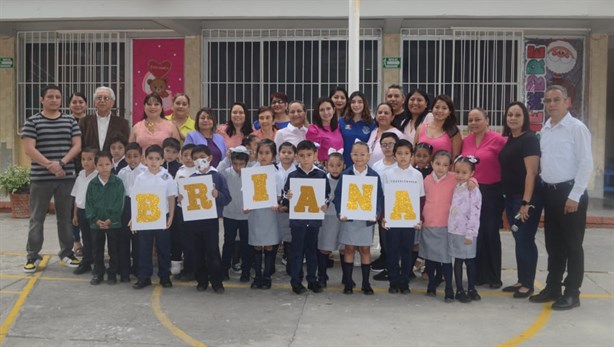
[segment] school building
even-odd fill
[[[86,0],[35,1],[31,0],[1,0],[0,8],[0,170],[12,164],[28,165],[19,140],[24,120],[39,109],[38,97],[41,87],[50,84],[60,85],[66,98],[74,91],[82,91],[91,99],[96,86],[107,85],[116,91],[116,113],[134,122],[142,117],[142,98],[151,90],[159,91],[167,108],[174,93],[185,92],[192,98],[192,114],[202,106],[212,107],[224,122],[231,102],[243,100],[252,111],[267,103],[272,91],[284,91],[292,99],[303,100],[308,107],[336,86],[347,86],[349,0]],[[587,124],[593,135],[594,175],[589,188],[591,196],[600,197],[614,189],[614,0],[463,0],[414,1],[410,0],[357,0],[360,10],[360,87],[373,105],[382,100],[387,85],[400,83],[406,91],[419,86],[431,95],[446,94],[453,96],[462,128],[466,125],[466,112],[479,105],[490,114],[492,127],[500,129],[504,108],[511,100],[523,100],[531,110],[531,127],[539,131],[545,119],[542,97],[547,85],[557,83],[567,86],[573,101],[572,113]]]

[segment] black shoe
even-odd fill
[[[264,278],[266,279],[263,279],[262,284],[260,288],[263,289],[270,289],[272,285],[272,281],[269,277],[269,279]]]
[[[140,279],[135,283],[134,283],[132,287],[135,289],[141,289],[146,287],[152,285],[151,279]]]
[[[250,274],[249,272],[245,272],[243,273],[242,273],[239,280],[241,281],[239,282],[249,282],[250,280]]]
[[[367,287],[362,287],[361,290],[362,291],[364,295],[373,295],[374,293],[373,288],[372,290],[371,286],[365,286]]]
[[[216,294],[223,294],[225,291],[225,289],[222,283],[218,283],[220,284],[212,284],[212,288]]]
[[[395,284],[391,283],[389,287],[388,291],[390,294],[394,294],[399,293],[399,288],[397,284]]]
[[[560,289],[558,290],[553,289],[549,288],[546,286],[539,294],[531,296],[529,299],[530,302],[537,303],[543,303],[551,301],[556,301],[561,295]]]
[[[103,278],[101,277],[95,276],[91,279],[90,284],[93,285],[99,285],[103,280]]]
[[[251,288],[254,289],[261,289],[262,287],[262,279],[260,278],[254,278],[253,283],[252,281]]]
[[[321,287],[319,282],[312,282],[308,283],[308,289],[314,292],[315,293],[320,293],[323,291],[322,287]]]
[[[431,297],[436,297],[436,290],[427,290],[425,295]]]
[[[465,291],[457,291],[457,292],[454,299],[462,303],[469,303],[472,301]]]
[[[526,292],[521,292],[518,290],[513,294],[513,298],[519,298],[523,299],[529,297],[533,294],[534,290],[535,289],[530,289]]]
[[[491,289],[497,289],[501,288],[503,284],[501,283],[503,282],[499,282],[497,283],[490,283],[489,286]]]
[[[387,270],[384,270],[373,276],[373,280],[378,281],[388,281],[388,274]]]
[[[468,293],[469,298],[473,301],[479,301],[481,300],[481,296],[478,294],[477,290],[469,290]]]
[[[410,279],[415,279],[417,277],[413,271],[412,270],[409,274],[409,279],[412,280]]]
[[[107,280],[107,284],[112,285],[113,285],[117,284],[117,280],[115,276],[109,276]]]
[[[502,291],[505,292],[515,293],[518,289],[522,287],[521,283],[520,285],[514,285],[508,286],[503,288]]]
[[[91,265],[81,263],[73,272],[73,274],[78,275],[84,274],[91,271],[92,270]]]
[[[292,290],[295,294],[299,295],[302,294],[303,294],[308,290],[301,284],[297,285],[292,285]]]
[[[455,302],[454,301],[454,293],[451,291],[446,290],[445,293],[444,301],[447,303]]]
[[[385,270],[386,270],[387,266],[386,261],[383,257],[380,256],[380,257],[372,262],[371,261],[370,268],[371,266],[371,271],[375,272],[379,272]]]
[[[327,280],[321,279],[323,280],[320,280],[318,281],[321,288],[327,288]]]
[[[165,277],[167,278],[160,278],[159,283],[162,287],[167,288],[168,288],[172,287],[172,283],[170,279],[171,278]]]
[[[404,295],[411,293],[411,290],[408,285],[402,285],[398,287],[400,288],[399,289],[401,294],[406,294]]]
[[[343,295],[344,294],[348,295],[353,294],[353,289],[350,287],[344,287],[343,291]]]
[[[206,291],[209,285],[209,283],[207,282],[203,284],[200,283],[196,285],[198,286],[196,287],[197,291],[201,292]]]
[[[580,307],[580,301],[578,296],[562,295],[564,296],[559,297],[552,305],[552,309],[558,311],[570,310],[576,307]]]

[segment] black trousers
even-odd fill
[[[122,216],[122,227],[120,231],[119,242],[119,270],[118,270],[120,277],[129,278],[131,272],[136,276],[138,272],[138,235],[133,233],[127,225],[131,218],[131,202],[129,197],[125,197],[124,210]]]
[[[487,284],[501,284],[501,273],[502,255],[500,234],[500,230],[502,219],[502,214],[505,206],[502,191],[501,183],[487,185],[480,185],[479,189],[482,195],[482,200],[479,231],[477,239],[476,265],[477,271],[477,275],[476,282]]]
[[[104,256],[105,242],[106,240],[109,256],[109,266],[107,270],[108,278],[115,278],[119,269],[119,235],[121,229],[117,228],[118,229],[102,229],[92,230],[92,235],[94,254],[94,268],[93,272],[94,276],[101,277],[105,274]]]
[[[219,247],[219,220],[217,218],[186,222],[191,232],[194,248],[194,265],[195,277],[198,284],[204,285],[209,282],[213,285],[217,285],[221,284],[223,279],[221,259]]]
[[[564,209],[569,194],[573,186],[573,181],[555,186],[544,184],[544,207],[545,241],[548,254],[548,267],[547,286],[556,289],[560,289],[562,283],[565,287],[565,295],[579,296],[584,273],[584,265],[583,240],[585,232],[588,198],[587,191],[582,195],[576,212],[565,214]],[[567,277],[563,280],[563,276],[567,268]]]

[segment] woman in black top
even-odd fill
[[[505,109],[506,121],[504,126],[503,135],[508,137],[508,141],[499,154],[502,176],[502,184],[505,197],[505,210],[516,244],[515,249],[518,273],[518,280],[516,284],[503,288],[503,291],[514,293],[514,298],[527,298],[532,294],[534,289],[533,285],[538,257],[538,252],[535,242],[535,237],[542,211],[542,204],[539,192],[539,180],[538,176],[540,155],[541,155],[539,142],[535,134],[529,130],[529,114],[527,109],[521,102],[513,102]]]

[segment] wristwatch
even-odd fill
[[[529,202],[525,200],[522,200],[521,205],[522,206],[524,206],[529,205]]]
[[[59,163],[62,168],[64,168],[66,164],[61,160],[59,160]]]

